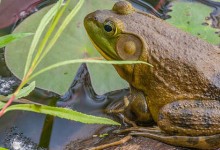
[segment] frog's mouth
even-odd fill
[[[107,60],[115,60],[118,58],[111,53],[108,53],[102,49],[101,50],[100,46],[97,45],[94,40],[91,40],[93,39],[89,36],[89,38],[93,45],[96,49],[96,51],[97,49],[99,53]],[[86,34],[90,35],[88,33]]]
[[[119,59],[115,53],[113,53],[109,50],[104,49],[100,48],[103,47],[94,41],[96,40],[93,40],[93,38],[87,31],[87,34],[94,47],[96,48],[96,51],[97,49],[99,53],[107,60],[119,60]]]

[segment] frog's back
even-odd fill
[[[127,30],[141,36],[145,40],[147,47],[148,58],[148,62],[154,65],[154,74],[161,82],[165,82],[164,85],[178,94],[183,94],[188,95],[188,93],[192,92],[191,96],[195,98],[196,94],[200,99],[202,95],[205,99],[206,98],[220,99],[220,50],[218,47],[208,43],[181,30],[174,27],[162,20],[151,15],[146,14],[139,12],[138,13],[134,13],[124,17],[121,17],[125,23]]]
[[[152,77],[148,77],[149,73],[144,69],[143,65],[139,65],[139,70],[137,66],[137,70],[142,72],[134,72],[138,80],[130,81],[128,81],[130,84],[139,89],[145,91],[146,94],[155,96],[156,95],[163,97],[167,95],[157,94],[158,90],[164,93],[171,93],[171,96],[176,95],[187,95],[183,98],[207,98],[220,99],[220,49],[206,42],[183,31],[174,27],[162,20],[151,15],[140,12],[133,11],[132,13],[124,14],[120,14],[111,10],[104,10],[102,11],[96,11],[95,14],[97,22],[103,23],[109,17],[118,19],[124,24],[123,34],[130,33],[134,34],[142,38],[145,42],[147,48],[142,51],[141,58],[147,53],[147,60],[144,58],[141,60],[150,62],[154,66],[152,70]],[[139,80],[142,76],[146,80]],[[156,93],[149,93],[150,90],[154,92]],[[156,86],[160,85],[160,87],[156,88]],[[167,90],[163,92],[161,89]],[[123,77],[127,79],[127,76]]]

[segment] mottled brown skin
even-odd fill
[[[220,49],[200,39],[182,31],[174,27],[162,20],[151,15],[136,11],[129,2],[117,2],[112,10],[97,11],[88,15],[85,19],[85,27],[91,39],[102,55],[108,60],[139,60],[147,62],[153,65],[154,67],[147,65],[141,64],[114,66],[121,77],[127,81],[131,87],[131,92],[133,99],[130,105],[131,110],[137,117],[136,121],[147,121],[153,118],[163,132],[159,134],[155,133],[133,133],[133,135],[142,135],[159,140],[166,143],[174,145],[181,146],[205,149],[212,149],[220,147],[220,71]],[[105,21],[110,18],[115,25],[116,30],[114,34],[105,33]]]

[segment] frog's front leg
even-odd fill
[[[106,109],[106,113],[124,114],[122,115],[124,115],[127,123],[132,124],[134,125],[132,126],[137,126],[133,124],[135,123],[134,122],[144,124],[153,122],[153,120],[150,112],[147,105],[146,98],[143,92],[134,88],[131,87],[130,89],[130,93],[129,97],[125,97],[124,100],[124,106],[121,101],[110,105]]]
[[[131,115],[130,116],[129,118],[130,118],[134,121],[138,123],[149,123],[153,122],[153,120],[151,114],[147,105],[146,98],[146,97],[143,92],[132,87],[131,88],[131,96],[129,98],[130,103],[127,109],[126,113]]]
[[[131,135],[139,135],[148,137],[169,144],[177,146],[196,148],[203,149],[211,149],[220,148],[220,102],[216,100],[179,100],[181,101],[176,101],[172,103],[165,105],[160,111],[157,123],[160,129],[158,130],[150,130],[146,129],[142,130],[139,129],[131,133]]]

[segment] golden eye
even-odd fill
[[[107,34],[111,36],[115,35],[116,31],[116,28],[114,22],[109,20],[106,20],[104,23],[104,30]]]

